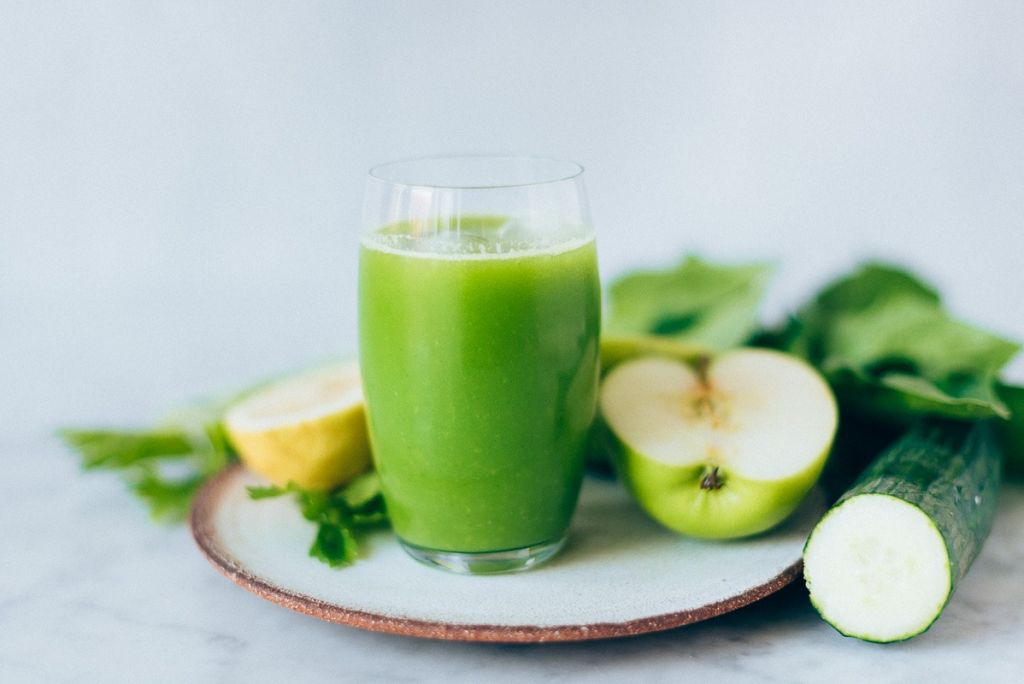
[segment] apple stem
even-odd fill
[[[702,417],[707,416],[714,418],[716,411],[716,407],[711,395],[711,389],[708,377],[708,372],[712,358],[708,355],[700,355],[695,362],[695,369],[700,387],[700,393],[695,402],[694,407],[697,415]]]
[[[723,480],[719,478],[718,472],[719,468],[716,466],[711,468],[711,470],[705,474],[700,483],[700,488],[706,490],[716,490],[721,488],[724,484]]]
[[[695,369],[700,383],[704,389],[707,389],[709,384],[707,375],[711,361],[711,357],[705,354],[698,357],[695,363]]]

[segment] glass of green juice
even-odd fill
[[[524,157],[451,157],[391,163],[372,168],[367,186],[359,272],[359,346],[371,444],[391,522],[404,549],[420,562],[461,573],[480,574],[525,570],[555,555],[564,545],[581,486],[586,438],[596,408],[600,293],[595,244],[579,164],[551,159]]]

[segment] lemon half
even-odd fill
[[[303,488],[325,490],[344,484],[367,469],[371,462],[361,381],[357,362],[347,362],[323,367],[275,382],[247,396],[229,408],[224,417],[225,430],[245,466],[280,486],[292,481]]]

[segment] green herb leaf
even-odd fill
[[[160,476],[154,472],[144,474],[138,481],[131,483],[130,488],[148,505],[152,518],[158,522],[171,523],[181,521],[187,517],[193,497],[206,478],[201,475],[193,475],[182,480],[171,480]]]
[[[869,264],[830,285],[796,316],[785,335],[784,347],[811,360],[829,377],[840,399],[877,414],[894,417],[930,414],[960,419],[977,419],[1010,414],[993,387],[999,371],[1020,349],[1020,345],[953,319],[942,307],[935,290],[912,275],[890,266]]]
[[[91,470],[115,471],[128,486],[148,507],[153,518],[160,522],[180,522],[187,516],[192,500],[202,483],[236,458],[227,440],[219,419],[223,408],[217,404],[190,408],[176,413],[155,430],[88,430],[62,429],[57,433],[66,445],[81,456],[83,468]]]
[[[717,266],[690,255],[676,267],[660,271],[641,271],[626,275],[610,284],[608,295],[608,312],[605,331],[613,335],[659,335],[714,349],[724,349],[742,344],[751,336],[757,322],[758,309],[773,269],[765,264],[734,266]]]
[[[193,452],[193,445],[186,434],[179,430],[140,431],[90,430],[77,430],[65,429],[59,431],[59,435],[68,446],[78,451],[82,458],[82,466],[88,469],[101,468],[114,469],[125,468],[145,460],[187,456]]]
[[[358,536],[363,531],[386,524],[388,519],[377,475],[371,471],[360,476],[346,486],[327,492],[306,490],[291,482],[285,488],[274,486],[262,487],[252,486],[247,488],[251,499],[258,500],[276,497],[288,493],[293,495],[293,499],[304,518],[317,525],[317,531],[309,551],[309,555],[333,567],[349,565],[357,559],[359,554]]]
[[[250,499],[257,500],[279,497],[289,492],[288,489],[272,485],[268,486],[246,486]]]
[[[362,510],[371,505],[382,500],[380,481],[376,471],[371,470],[359,476],[341,490],[341,495],[351,510],[356,511]]]
[[[355,538],[349,528],[343,525],[321,524],[318,529],[315,539],[309,551],[309,555],[327,564],[331,567],[339,567],[351,564],[358,556],[358,546]]]

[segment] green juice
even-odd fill
[[[393,527],[403,541],[426,549],[471,553],[516,549],[561,539],[566,534],[582,480],[585,439],[596,409],[600,296],[594,239],[568,239],[539,247],[498,240],[492,233],[503,220],[495,217],[460,218],[462,237],[456,246],[431,246],[406,225],[391,226],[364,238],[360,260],[360,356],[373,452]]]

